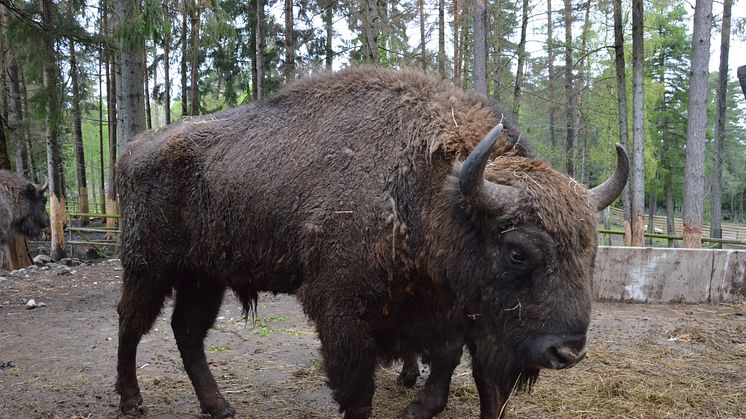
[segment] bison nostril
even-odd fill
[[[586,351],[584,347],[578,350],[570,345],[562,345],[558,346],[550,346],[549,351],[550,361],[552,368],[559,369],[567,368],[573,366],[579,362],[584,358]]]

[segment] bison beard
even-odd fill
[[[136,375],[136,350],[142,336],[149,331],[165,300],[175,290],[172,327],[183,362],[203,410],[214,418],[233,417],[235,411],[220,393],[208,366],[202,342],[216,318],[226,288],[237,294],[247,312],[254,310],[259,291],[294,293],[318,331],[328,384],[346,419],[371,416],[376,361],[427,352],[432,363],[429,379],[403,413],[410,418],[431,418],[445,407],[453,370],[460,361],[464,344],[470,350],[483,419],[498,416],[513,387],[531,386],[541,368],[567,368],[580,361],[585,353],[585,335],[590,319],[590,281],[596,246],[594,212],[610,204],[626,183],[628,164],[623,149],[617,148],[618,172],[599,187],[589,190],[540,161],[528,157],[518,130],[508,118],[502,127],[500,108],[415,72],[356,68],[299,81],[267,101],[199,118],[189,118],[139,137],[123,152],[117,169],[122,216],[121,256],[124,272],[119,312],[119,339],[116,387],[123,413],[138,414],[144,410]]]

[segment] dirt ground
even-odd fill
[[[544,372],[531,394],[517,394],[511,401],[507,416],[524,418],[547,417],[629,418],[680,417],[745,417],[746,409],[746,304],[678,305],[637,305],[596,303],[589,338],[590,351],[585,361],[570,370]],[[38,268],[14,274],[0,271],[0,418],[116,418],[118,397],[114,391],[117,325],[116,307],[122,270],[117,260],[70,268],[72,272],[59,276],[62,267]],[[291,296],[261,295],[256,322],[242,320],[239,302],[228,295],[218,321],[205,343],[213,371],[224,394],[242,418],[327,418],[340,417],[320,370],[319,343],[313,328]],[[199,415],[198,403],[183,368],[169,325],[170,304],[140,345],[138,360],[140,383],[149,418],[191,418]],[[377,374],[374,416],[378,418],[396,418],[416,391],[398,387],[395,381],[399,365],[382,366]],[[478,400],[468,367],[469,361],[465,358],[455,375],[448,406],[439,418],[478,417]],[[24,304],[29,298],[47,305],[29,311]]]

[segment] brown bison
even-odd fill
[[[138,415],[143,407],[136,376],[136,349],[143,334],[148,332],[168,295],[176,290],[172,327],[186,369],[204,411],[214,418],[233,417],[234,411],[220,393],[208,366],[202,342],[218,313],[226,288],[237,294],[247,312],[255,310],[259,291],[295,294],[317,329],[329,386],[346,419],[370,416],[377,361],[428,353],[433,368],[427,383],[404,413],[409,417],[431,417],[444,408],[452,373],[465,345],[471,354],[483,417],[495,417],[514,385],[531,385],[540,368],[568,368],[583,359],[591,306],[590,295],[592,267],[596,250],[595,212],[609,205],[622,190],[629,169],[625,153],[619,147],[617,174],[591,191],[540,161],[527,157],[517,128],[508,120],[502,126],[500,109],[417,72],[356,68],[299,81],[266,101],[202,117],[187,119],[141,136],[122,152],[117,181],[123,215],[121,253],[124,275],[119,311],[118,389],[122,412]]]
[[[40,187],[6,170],[0,170],[0,267],[3,262],[3,247],[10,239],[13,234],[19,234],[31,238],[37,237],[50,221],[45,210],[46,200],[45,194],[47,183]]]

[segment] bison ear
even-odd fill
[[[464,163],[459,174],[459,191],[466,201],[475,208],[486,213],[496,215],[509,212],[518,206],[519,193],[515,187],[497,184],[484,180],[484,173],[492,150],[504,126],[500,123],[487,134],[477,145],[467,158]]]
[[[620,144],[616,144],[617,160],[617,166],[614,174],[600,185],[588,191],[588,197],[591,207],[599,211],[609,206],[620,194],[624,188],[627,182],[629,171],[629,160],[626,151]]]
[[[36,195],[37,188],[36,187],[33,183],[29,183],[25,186],[24,191],[24,192],[27,196],[31,197],[35,197]]]

